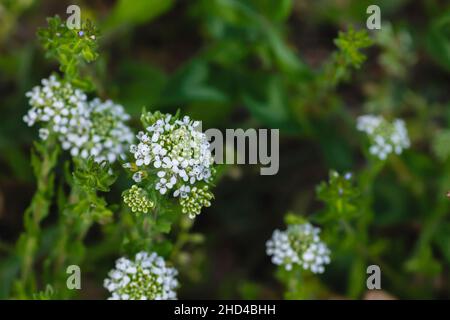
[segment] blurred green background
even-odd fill
[[[90,18],[97,22],[102,36],[100,58],[92,67],[99,96],[119,101],[134,118],[133,124],[136,129],[142,107],[163,112],[181,112],[203,121],[203,128],[280,128],[280,172],[273,176],[260,176],[258,166],[228,166],[215,191],[215,202],[196,219],[194,231],[204,233],[205,244],[188,258],[195,260],[194,266],[181,282],[180,298],[281,298],[283,291],[275,276],[275,267],[265,253],[265,243],[275,228],[283,228],[283,216],[288,210],[307,216],[323,207],[315,195],[315,187],[328,177],[329,169],[357,172],[366,162],[362,152],[364,137],[356,133],[355,118],[368,112],[406,120],[412,144],[410,150],[388,162],[373,186],[375,219],[370,231],[372,239],[379,239],[380,255],[396,273],[394,278],[381,282],[385,294],[400,298],[449,298],[450,226],[450,199],[445,196],[450,189],[450,3],[443,0],[313,0],[202,0],[66,1],[0,0],[0,280],[0,297],[7,297],[10,281],[17,271],[13,261],[6,258],[22,228],[22,215],[34,191],[34,181],[29,160],[31,144],[37,135],[36,130],[28,128],[22,119],[28,108],[25,92],[58,68],[55,63],[46,59],[35,35],[38,28],[46,25],[45,18],[57,14],[65,19],[67,5],[79,4],[83,19]],[[367,7],[370,3],[380,5],[383,28],[369,33],[375,44],[363,51],[368,59],[359,66],[343,59],[334,43],[339,31],[365,28]],[[317,298],[345,298],[347,279],[351,273],[346,256],[332,256],[332,263],[321,278]],[[103,298],[102,280],[110,264],[87,266],[81,298]],[[118,198],[125,185],[122,178],[110,198]],[[94,228],[86,241],[96,242],[99,230]],[[44,225],[52,225],[51,215]]]

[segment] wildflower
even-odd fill
[[[293,265],[298,265],[306,270],[310,270],[314,273],[324,273],[324,265],[330,263],[330,252],[326,244],[321,241],[319,237],[320,229],[315,227],[308,223],[291,225],[285,231],[275,230],[271,239],[266,242],[266,253],[270,256],[273,263],[277,265],[283,265],[287,271],[292,270]]]
[[[208,190],[207,186],[202,188],[198,187],[199,183],[204,184],[210,182],[214,170],[212,166],[213,158],[209,148],[210,146],[206,135],[199,130],[200,122],[191,120],[187,115],[181,119],[168,115],[146,113],[143,118],[147,119],[149,123],[145,130],[138,133],[137,137],[140,142],[136,145],[131,145],[130,150],[133,156],[133,162],[125,165],[133,172],[133,180],[138,183],[149,177],[155,177],[156,181],[154,188],[162,195],[168,194],[178,198],[183,208],[183,212],[187,214],[192,218],[199,214],[202,207],[209,206],[212,195]]]
[[[128,259],[123,257],[116,261],[115,269],[111,270],[108,275],[109,277],[104,280],[104,286],[111,294],[110,300],[172,300],[177,298],[175,290],[178,286],[177,275],[177,270],[174,268],[167,267],[163,258],[154,253],[140,252],[136,254],[134,262]]]
[[[148,198],[144,190],[136,185],[133,185],[130,189],[124,192],[123,197],[125,203],[131,208],[132,212],[138,212],[147,213],[150,209],[154,207],[154,203],[150,200]]]
[[[125,157],[126,152],[135,138],[130,128],[125,124],[131,117],[124,111],[124,107],[109,100],[103,102],[97,98],[89,102],[89,112],[92,125],[88,133],[89,137],[86,144],[81,147],[91,156],[94,156],[97,161],[107,160],[112,163],[116,161],[120,157]]]
[[[68,83],[61,83],[54,74],[47,79],[41,80],[42,86],[36,86],[30,91],[25,94],[29,99],[30,109],[23,119],[29,126],[33,126],[37,122],[47,123],[53,132],[65,134],[70,123],[75,118],[86,111],[87,96],[81,90],[75,89]],[[85,123],[78,123],[81,125],[85,125]]]
[[[64,150],[69,150],[72,156],[84,158],[92,157],[98,162],[106,160],[112,163],[124,154],[133,140],[133,135],[131,131],[124,123],[130,118],[124,111],[123,107],[110,101],[101,102],[98,98],[88,102],[86,95],[80,89],[75,89],[68,83],[59,81],[53,74],[49,79],[42,80],[42,86],[35,86],[27,95],[31,108],[24,117],[24,121],[31,127],[39,121],[45,127],[40,129],[39,136],[45,140],[51,134],[55,134]]]
[[[410,142],[405,124],[403,120],[397,119],[390,123],[381,116],[367,115],[358,117],[357,128],[358,130],[366,133],[369,137],[371,144],[369,151],[371,154],[377,157],[381,160],[385,160],[389,154],[394,152],[397,154],[401,154],[403,150],[409,148]]]

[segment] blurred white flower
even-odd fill
[[[405,124],[403,120],[399,119],[394,120],[392,123],[387,121],[382,116],[364,115],[357,118],[357,129],[367,134],[371,142],[371,145],[369,149],[369,153],[377,157],[381,160],[387,159],[388,155],[392,153],[401,154],[403,150],[409,148],[410,142]]]
[[[315,227],[308,223],[291,225],[285,231],[275,230],[271,239],[266,242],[266,252],[270,257],[274,264],[284,266],[287,271],[292,270],[294,265],[298,265],[306,270],[310,270],[314,273],[323,273],[325,269],[324,265],[330,263],[330,251],[326,245],[319,238],[320,229]]]
[[[136,254],[134,262],[128,259],[123,257],[116,261],[115,269],[111,270],[108,275],[109,277],[104,280],[104,286],[111,294],[110,300],[171,300],[178,299],[175,290],[178,286],[178,282],[176,278],[178,271],[174,268],[167,267],[163,258],[154,253],[140,252]]]
[[[134,138],[132,132],[125,123],[129,118],[122,106],[115,104],[109,100],[102,103],[98,98],[88,102],[86,96],[80,89],[75,89],[68,83],[62,83],[53,75],[48,79],[42,79],[42,86],[35,86],[27,95],[31,108],[24,117],[24,121],[31,127],[38,122],[42,123],[44,127],[38,132],[41,139],[46,140],[52,132],[56,135],[64,150],[69,150],[72,156],[84,158],[92,157],[98,162],[106,160],[113,164],[119,157],[123,156]]]

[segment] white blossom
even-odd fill
[[[369,153],[377,157],[381,160],[385,160],[392,153],[401,154],[403,150],[409,148],[410,142],[404,121],[400,119],[395,119],[392,123],[387,121],[382,116],[364,115],[357,118],[357,128],[358,130],[366,133],[370,139],[371,145],[369,149]]]
[[[284,266],[287,271],[292,270],[293,266],[297,265],[306,270],[310,270],[314,273],[323,273],[325,269],[324,265],[330,263],[330,251],[326,245],[319,238],[320,229],[315,227],[308,223],[291,225],[285,231],[275,230],[271,239],[266,242],[266,253],[271,256],[271,260],[274,264]]]
[[[132,132],[125,123],[129,118],[122,106],[115,104],[109,100],[102,102],[98,99],[88,101],[86,96],[81,90],[73,88],[70,84],[59,81],[53,74],[49,79],[42,79],[42,86],[35,86],[27,95],[31,108],[24,117],[24,121],[31,127],[39,121],[43,126],[39,131],[39,135],[44,141],[52,133],[57,136],[63,149],[69,151],[72,156],[84,158],[92,157],[98,162],[106,160],[112,163],[124,155],[134,138]]]
[[[165,115],[158,113],[151,115],[152,121],[145,131],[139,132],[137,136],[139,143],[131,146],[130,151],[134,160],[125,166],[133,172],[133,180],[138,183],[151,176],[156,178],[155,189],[162,195],[171,195],[179,198],[184,211],[192,218],[199,214],[202,206],[209,206],[212,195],[208,190],[208,186],[197,187],[199,183],[206,184],[211,181],[213,159],[210,149],[210,145],[205,134],[199,130],[199,122],[191,120],[187,115],[180,119],[173,117],[169,114]]]
[[[179,286],[176,277],[178,273],[176,269],[167,267],[163,258],[154,253],[149,254],[143,251],[136,254],[134,262],[124,257],[120,258],[116,261],[115,269],[111,270],[108,275],[109,277],[104,280],[104,286],[111,294],[110,300],[173,300],[177,298],[175,289]]]

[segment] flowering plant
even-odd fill
[[[448,297],[449,260],[450,120],[448,111],[450,56],[448,41],[449,10],[438,1],[395,1],[393,5],[379,4],[383,22],[373,30],[366,30],[364,1],[256,1],[252,0],[136,1],[83,2],[78,15],[51,0],[1,1],[0,13],[0,299],[142,299],[213,298],[238,299],[370,299],[374,297],[425,299]],[[49,12],[59,12],[60,17],[42,18]]]

